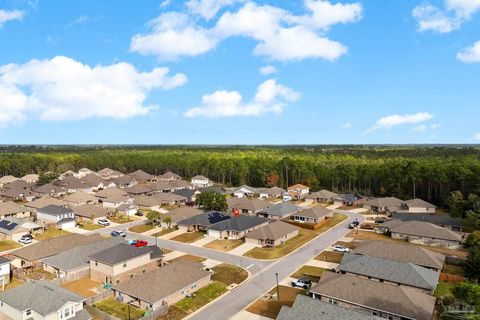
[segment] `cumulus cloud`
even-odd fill
[[[175,12],[164,13],[149,23],[150,29],[146,34],[138,34],[132,37],[130,49],[135,52],[146,55],[156,55],[162,60],[173,60],[183,57],[198,56],[216,48],[219,43],[231,37],[244,37],[254,40],[257,44],[254,49],[254,54],[280,61],[299,60],[310,58],[319,58],[333,61],[349,51],[344,45],[327,37],[326,33],[333,25],[351,23],[360,20],[362,16],[362,7],[359,3],[343,4],[339,3],[335,4],[322,0],[305,0],[306,13],[302,15],[297,15],[278,7],[267,5],[259,5],[249,0],[236,10],[228,10],[207,26],[203,25],[196,19],[194,14],[199,14],[208,19],[215,18],[219,8],[241,1],[227,0],[190,0],[187,4],[190,8],[205,7],[216,9],[207,13],[202,13],[198,10],[193,10],[191,14]]]
[[[54,121],[77,120],[93,117],[114,118],[118,119],[147,114],[156,105],[146,105],[145,101],[152,90],[168,90],[185,84],[187,80],[186,75],[180,74],[169,76],[169,68],[156,68],[149,72],[139,72],[131,65],[127,63],[120,63],[104,66],[89,66],[67,57],[58,56],[49,60],[32,60],[24,64],[11,64],[0,66],[0,126],[4,126],[24,120],[28,117],[37,117],[43,120]]]
[[[476,133],[473,138],[478,141],[480,141],[480,132],[478,133]]]
[[[230,6],[237,3],[246,1],[244,0],[190,0],[186,2],[187,8],[194,14],[200,15],[207,20],[209,20],[216,16],[219,10],[220,10],[224,7]]]
[[[9,10],[11,11],[5,10],[1,10],[0,8],[0,28],[7,22],[17,20],[22,20],[24,16],[24,12],[19,10]]]
[[[279,70],[275,67],[271,65],[266,65],[268,66],[261,67],[259,70],[259,71],[261,74],[266,76],[277,73],[278,71]]]
[[[343,128],[348,129],[352,127],[352,124],[349,122],[345,123],[342,123],[341,126]]]
[[[460,52],[457,55],[457,59],[465,63],[476,63],[480,62],[480,41],[477,41],[476,43]]]
[[[258,86],[257,91],[252,101],[244,104],[241,94],[236,91],[229,91],[221,90],[202,97],[202,106],[191,108],[184,113],[184,116],[189,118],[200,117],[212,118],[242,116],[259,116],[265,113],[271,112],[275,114],[280,114],[288,103],[297,101],[299,97],[299,93],[288,87],[278,84],[273,78],[264,82]]]
[[[480,0],[444,0],[444,8],[440,8],[427,3],[415,7],[413,11],[413,17],[418,21],[418,31],[432,31],[440,33],[448,33],[460,28],[462,24],[470,20],[474,14],[480,11]]]
[[[433,114],[426,112],[419,112],[421,113],[409,114],[403,114],[405,115],[395,114],[391,115],[380,118],[371,128],[367,129],[367,132],[376,130],[381,129],[390,129],[398,126],[410,124],[420,124],[427,121],[431,120],[433,118]],[[423,129],[423,126],[417,126],[417,131]]]

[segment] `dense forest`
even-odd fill
[[[59,173],[69,169],[76,170],[82,167],[98,170],[107,167],[124,172],[142,169],[153,174],[160,174],[169,170],[188,178],[200,173],[217,182],[227,185],[237,185],[246,184],[257,187],[271,185],[285,186],[297,183],[304,183],[314,190],[325,189],[344,193],[357,191],[366,195],[391,196],[402,198],[420,197],[435,204],[442,206],[451,192],[458,190],[465,196],[480,191],[480,148],[473,146],[28,146],[0,146],[0,175],[11,175],[20,176],[31,172],[42,173],[49,171]]]

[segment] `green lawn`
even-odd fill
[[[343,257],[343,255],[342,253],[327,251],[325,251],[321,253],[314,259],[316,260],[334,263],[340,263]]]
[[[156,233],[151,236],[155,237],[159,237],[175,231],[178,229],[175,228],[165,228],[163,229],[159,232]]]
[[[148,223],[146,224],[144,224],[132,227],[128,229],[129,231],[137,233],[142,233],[153,229],[155,227],[152,224]]]
[[[298,279],[303,277],[307,277],[311,279],[312,281],[317,282],[319,281],[321,276],[326,270],[322,268],[313,266],[308,266],[306,265],[297,270],[296,272],[291,275],[291,277]]]
[[[463,276],[465,275],[464,267],[462,266],[449,264],[445,264],[444,269],[443,267],[443,272],[449,274]]]
[[[127,304],[119,302],[114,299],[107,299],[92,305],[96,308],[116,317],[120,319],[128,319],[128,308]],[[144,314],[144,310],[139,309],[135,307],[131,306],[130,309],[130,319],[134,319],[133,320],[141,318]]]
[[[212,280],[221,282],[227,286],[228,286],[234,283],[239,284],[248,278],[248,272],[245,270],[239,267],[227,264],[220,264],[220,265],[213,267],[212,270],[214,273],[212,276]]]
[[[1,241],[0,242],[0,251],[4,251],[13,249],[21,247],[21,244],[18,243],[10,240],[3,240]]]
[[[447,295],[451,295],[452,293],[452,289],[453,289],[455,285],[454,283],[440,282],[439,282],[436,289],[434,293],[435,297],[439,298]]]
[[[103,228],[103,226],[97,224],[89,223],[82,223],[80,227],[81,228],[90,231],[97,230]]]
[[[224,240],[226,239],[223,239],[219,240],[215,240],[204,245],[204,247],[224,252],[227,252],[245,243],[243,240],[238,240],[230,239]]]
[[[50,229],[46,229],[43,233],[36,236],[35,237],[36,240],[40,241],[67,235],[71,233],[70,232],[63,230],[52,228]]]
[[[180,235],[174,237],[169,240],[187,243],[191,243],[201,239],[205,234],[202,232],[187,232],[189,233],[184,233]]]
[[[109,216],[108,220],[109,219],[112,222],[119,223],[117,224],[122,224],[126,223],[131,222],[134,220],[125,215],[121,214],[117,214],[115,215]]]
[[[206,287],[200,289],[195,292],[192,298],[185,298],[175,304],[174,306],[188,314],[192,313],[208,303],[221,295],[226,292],[226,285],[218,281],[214,281]]]

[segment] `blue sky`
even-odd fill
[[[333,1],[311,0],[273,1],[212,0],[130,1],[0,0],[0,144],[7,144],[264,144],[479,143],[480,136],[480,0],[413,1]]]

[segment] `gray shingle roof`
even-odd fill
[[[154,251],[150,246],[141,247],[137,247],[123,243],[99,252],[90,255],[91,260],[98,261],[110,265],[115,265],[132,259],[143,255],[150,254]]]
[[[235,208],[256,212],[260,211],[272,205],[270,202],[259,199],[240,198],[236,198],[235,197],[227,199],[227,203],[229,208]]]
[[[412,199],[405,201],[404,200],[404,204],[410,207],[415,207],[436,208],[436,206],[421,199],[417,198],[413,199]]]
[[[424,221],[432,223],[437,225],[444,226],[454,226],[458,227],[463,226],[461,219],[455,218],[450,217],[449,215],[441,214],[417,213],[414,214],[410,213],[400,213],[396,212],[392,214],[392,218],[395,219],[405,221]]]
[[[419,288],[433,291],[437,285],[439,276],[439,272],[413,264],[364,255],[351,254],[347,254],[344,255],[340,265],[338,266],[338,270],[383,280]]]
[[[383,223],[388,227],[389,227],[391,232],[408,235],[425,237],[458,242],[462,241],[462,235],[445,228],[438,226],[428,222],[420,221],[401,221],[393,220],[391,224],[388,222]]]
[[[326,199],[330,200],[338,196],[339,195],[335,193],[327,190],[319,190],[321,191],[314,192],[310,194],[305,197],[307,199]]]
[[[85,298],[45,280],[36,281],[28,282],[22,285],[0,294],[0,301],[1,301],[18,310],[23,311],[30,309],[44,316],[51,314],[57,311],[68,302],[72,302],[79,303],[85,300]]]
[[[173,223],[176,223],[182,220],[183,220],[199,215],[203,214],[204,212],[203,210],[193,207],[178,207],[180,208],[176,208],[169,212],[161,214],[162,219],[162,221],[164,217],[170,217]]]
[[[264,218],[257,217],[244,215],[240,215],[237,217],[229,216],[230,218],[214,224],[207,228],[210,230],[223,231],[239,231],[237,232],[245,231],[268,222],[268,220]]]
[[[195,215],[186,219],[185,219],[178,221],[179,226],[180,225],[198,225],[208,227],[214,224],[227,219],[230,219],[230,216],[226,214],[221,212],[211,211],[212,212],[208,212],[200,214]]]
[[[269,215],[276,216],[281,217],[279,218],[287,217],[302,209],[300,207],[292,204],[288,202],[281,202],[263,209],[261,212]]]
[[[293,320],[291,319],[300,320],[374,320],[379,318],[349,309],[315,299],[299,294],[296,298],[292,307],[283,306],[276,319],[277,320]]]
[[[66,214],[74,212],[70,209],[63,206],[51,205],[49,205],[38,209],[38,211],[42,213],[56,216]]]
[[[10,201],[8,202],[1,202],[0,205],[0,216],[8,215],[13,214],[27,212],[31,210],[21,205],[16,204],[15,202]]]
[[[303,210],[293,215],[295,216],[313,218],[320,218],[332,213],[333,211],[324,207],[319,205],[305,210]]]

